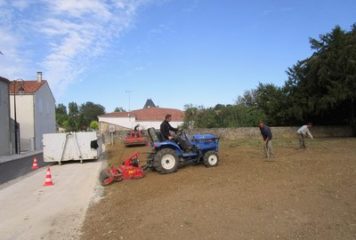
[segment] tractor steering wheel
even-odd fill
[[[182,128],[178,128],[177,132],[176,133],[177,136],[181,136],[183,133],[184,132]]]

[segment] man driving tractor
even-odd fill
[[[172,135],[170,131],[177,133],[179,129],[177,128],[172,127],[169,122],[171,121],[172,117],[172,115],[171,114],[167,114],[165,117],[164,121],[161,123],[160,128],[160,132],[163,139],[163,141],[165,141],[169,140],[177,142],[181,147],[184,151],[191,151],[193,150],[191,145],[187,140],[182,138],[179,134],[173,135]]]
[[[160,130],[161,134],[165,141],[166,140],[171,140],[175,138],[171,135],[170,131],[172,131],[176,133],[178,130],[178,128],[175,128],[171,126],[169,122],[171,121],[172,117],[172,115],[171,114],[167,114],[165,117],[164,121],[162,122],[160,126]]]

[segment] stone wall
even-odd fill
[[[112,124],[105,122],[101,122],[103,121],[99,122],[99,131],[101,134],[105,134],[109,132],[109,127],[112,126],[116,129],[114,130],[117,131],[129,130],[129,129],[122,127],[118,125]]]
[[[251,127],[244,128],[226,128],[204,129],[194,129],[189,131],[189,134],[202,133],[211,133],[217,135],[222,139],[226,139],[230,140],[248,138],[261,138],[260,131],[258,127],[253,128]],[[320,127],[316,126],[311,128],[311,132],[313,136],[317,138],[332,137],[351,137],[353,136],[351,127],[343,126],[337,126],[339,127],[333,126],[328,127],[326,126]],[[292,138],[296,137],[296,132],[299,127],[270,127],[274,138]]]
[[[231,140],[249,138],[256,139],[261,138],[260,131],[258,127],[247,127],[243,128],[225,128],[199,129],[195,129],[187,131],[188,134],[191,135],[198,133],[209,133],[214,134],[218,136],[222,139]],[[343,126],[336,127],[334,126],[329,127],[325,126],[321,127],[316,126],[311,129],[312,134],[315,138],[338,137],[351,137],[353,136],[351,127]],[[299,127],[271,127],[273,138],[296,138],[296,132]],[[117,129],[113,135],[116,140],[121,140],[125,137],[129,130]],[[104,131],[104,139],[109,139],[109,133]]]

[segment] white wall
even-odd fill
[[[1,81],[0,82],[0,127],[1,131],[0,138],[0,156],[2,155],[6,155],[10,154],[10,119],[9,120],[10,115],[10,111],[9,96],[8,91],[9,91],[8,87],[8,83]]]
[[[42,150],[42,135],[45,133],[52,133],[56,132],[55,109],[55,101],[51,92],[47,84],[45,84],[34,95],[26,94],[20,95],[16,95],[16,109],[17,121],[20,125],[20,135],[21,143],[33,146],[22,146],[21,150]],[[11,117],[14,118],[14,101],[13,94],[10,98],[11,105],[10,109],[11,111]]]
[[[162,122],[163,121],[136,121],[135,118],[113,117],[99,117],[99,122],[105,122],[107,123],[116,125],[131,129],[132,129],[138,124],[139,124],[145,129],[149,129],[147,128],[153,127],[157,129],[159,129]],[[171,121],[170,123],[172,127],[176,127],[184,123],[181,121],[176,121],[178,122]]]
[[[99,122],[104,122],[116,125],[121,126],[125,128],[132,129],[136,124],[135,118],[123,117],[117,118],[119,117],[98,117]]]
[[[33,106],[34,108],[33,99],[33,95],[18,95],[17,93],[16,98],[16,108],[17,122],[19,123],[20,127],[20,139],[34,139],[34,117]],[[10,106],[11,114],[11,118],[15,119],[14,118],[14,95],[11,95],[10,98],[11,108]]]
[[[151,128],[152,127],[156,129],[160,129],[160,124],[161,126],[162,121],[137,121],[137,124],[139,124],[145,129]],[[183,122],[177,122],[171,121],[170,124],[172,127],[177,128],[178,126],[183,124]]]
[[[42,139],[44,133],[56,133],[55,106],[55,100],[48,85],[49,84],[45,84],[35,93],[34,97],[34,101],[35,115],[34,113],[35,123],[34,127],[35,135],[35,139],[34,143],[35,150],[40,150],[43,148]]]

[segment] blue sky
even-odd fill
[[[356,22],[356,2],[352,0],[301,0],[297,1],[285,0],[255,0],[249,1],[227,0],[107,0],[0,0],[0,51],[5,55],[0,55],[0,75],[12,79],[35,79],[37,71],[42,71],[44,78],[48,81],[58,103],[68,104],[73,101],[81,104],[90,101],[104,106],[109,113],[116,107],[122,107],[127,110],[142,108],[147,98],[151,98],[160,107],[183,109],[185,104],[201,105],[208,107],[218,104],[232,104],[244,91],[255,88],[260,83],[272,83],[281,87],[287,78],[285,71],[299,60],[310,56],[311,52],[309,41],[310,37],[316,38],[321,34],[329,32],[334,26],[338,25],[347,30]]]

